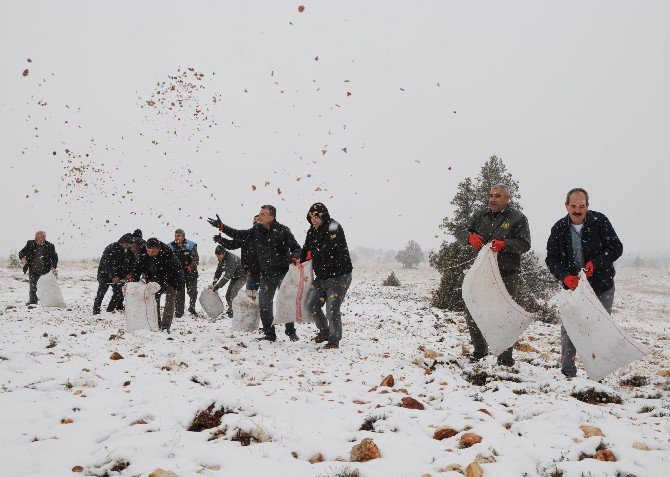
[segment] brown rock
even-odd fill
[[[308,460],[310,464],[312,464],[321,463],[319,462],[324,462],[325,460],[324,456],[320,453],[317,454]]]
[[[660,370],[655,374],[660,377],[670,378],[670,369],[663,369],[665,370]]]
[[[372,439],[368,438],[364,438],[359,444],[353,446],[350,453],[350,462],[366,462],[375,459],[380,458],[381,456],[379,449]]]
[[[481,408],[483,409],[478,409],[478,411],[488,415],[492,417],[492,415],[487,409]]]
[[[394,378],[392,374],[389,374],[381,381],[380,386],[393,387],[395,383]]]
[[[131,426],[140,425],[145,425],[148,423],[144,420],[142,418],[131,423]]]
[[[648,451],[650,450],[647,444],[639,442],[634,442],[636,443],[633,443],[632,447],[638,450],[644,451]]]
[[[434,350],[430,349],[426,349],[424,352],[424,357],[427,359],[431,359],[433,360],[439,357],[444,356]]]
[[[292,457],[297,459],[298,457],[298,456],[297,452],[293,451],[291,453]]]
[[[451,464],[439,470],[441,472],[452,472],[450,471],[457,472],[463,474],[464,474],[464,472],[459,464]]]
[[[409,409],[424,410],[424,405],[412,397],[407,396],[402,398],[401,402],[401,406],[404,408]]]
[[[82,466],[75,466],[72,468],[72,472],[76,473],[80,473],[84,470]]]
[[[466,433],[461,436],[459,441],[461,448],[467,448],[472,446],[472,445],[480,443],[482,441],[482,437],[474,433]]]
[[[458,431],[455,430],[451,428],[446,427],[442,427],[437,429],[434,433],[433,439],[440,441],[444,439],[452,437],[458,434]]]
[[[480,465],[476,462],[473,462],[467,466],[465,474],[466,477],[483,477],[483,470]]]
[[[583,425],[584,426],[580,426],[585,438],[589,438],[595,436],[605,437],[601,429],[595,426]]]
[[[152,472],[147,476],[150,477],[178,477],[178,475],[171,471],[164,470],[160,468],[158,468]]]
[[[116,360],[125,359],[116,351],[111,354],[109,359],[112,360]]]
[[[61,424],[72,424],[74,422],[73,419],[69,418],[65,418],[60,420]]]
[[[538,350],[529,344],[524,342],[519,341],[521,342],[517,342],[514,346],[515,349],[522,352],[531,352],[536,353],[539,351]]]
[[[598,450],[594,456],[594,459],[601,461],[612,462],[616,462],[616,459],[614,454],[612,450],[606,449],[602,449],[604,450]]]

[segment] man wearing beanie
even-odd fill
[[[301,261],[306,261],[311,259],[315,276],[313,287],[308,291],[307,301],[311,316],[315,318],[319,332],[313,340],[318,343],[327,342],[325,349],[337,349],[342,336],[342,325],[340,308],[352,279],[352,264],[344,232],[340,224],[330,217],[328,210],[323,203],[314,203],[307,213],[307,220],[310,224],[302,250]],[[326,314],[322,311],[325,304]]]
[[[199,262],[199,258],[197,250],[197,244],[185,238],[185,233],[183,229],[177,229],[175,232],[175,240],[167,244],[175,253],[181,264],[186,284],[177,290],[175,317],[180,318],[184,315],[185,299],[185,291],[188,291],[189,301],[189,306],[188,310],[191,315],[196,315],[195,305],[197,298],[197,284],[198,272],[197,267]]]
[[[246,271],[242,265],[239,257],[232,253],[226,250],[223,246],[220,245],[215,248],[215,254],[219,262],[214,276],[213,289],[215,291],[223,287],[226,283],[230,281],[225,297],[228,307],[227,316],[232,317],[233,313],[232,306],[232,302],[240,290],[245,284],[247,280],[247,275]]]
[[[131,234],[126,233],[117,241],[107,246],[104,250],[100,260],[97,275],[97,279],[99,284],[97,293],[94,301],[93,310],[94,315],[100,314],[100,308],[105,295],[109,287],[112,286],[112,297],[107,308],[107,312],[113,312],[116,310],[123,310],[123,299],[121,279],[127,270],[127,250],[131,245],[133,238]]]
[[[276,333],[274,325],[273,300],[275,294],[288,270],[291,261],[298,261],[301,249],[289,228],[276,221],[276,208],[271,205],[263,205],[260,210],[257,221],[251,229],[243,230],[237,230],[223,224],[218,215],[213,219],[208,219],[209,223],[233,239],[245,241],[251,238],[254,242],[261,273],[259,295],[259,304],[261,319],[265,336],[260,339],[272,342],[276,341]],[[285,332],[292,342],[298,340],[294,323],[286,323]]]
[[[156,298],[158,313],[159,330],[170,332],[171,324],[174,316],[176,292],[179,288],[184,286],[184,275],[181,264],[172,249],[157,239],[152,237],[146,241],[146,254],[142,254],[132,274],[127,277],[127,281],[138,280],[141,275],[145,273],[147,282],[155,282],[160,285],[160,289],[156,294]],[[160,306],[160,299],[163,294],[166,298],[164,310],[161,319]]]

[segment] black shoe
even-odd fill
[[[339,349],[339,343],[330,343],[330,342],[322,349]]]
[[[510,361],[498,360],[497,363],[499,366],[512,367],[515,365],[515,361],[513,360]]]
[[[288,334],[289,339],[294,342],[299,341],[299,338],[295,332],[294,333]]]
[[[312,340],[317,343],[322,343],[328,340],[328,336],[320,332],[312,339]]]
[[[102,312],[98,309],[94,309],[93,311],[93,315],[98,315]]]
[[[183,313],[181,314],[175,314],[175,318],[181,318],[183,317]]]
[[[276,336],[274,335],[265,335],[262,337],[256,339],[259,341],[266,341],[275,342],[276,340]]]
[[[474,354],[474,353],[468,356],[470,362],[473,363],[479,362],[481,360],[486,357],[486,354]]]
[[[190,307],[189,306],[188,312],[192,315],[197,316],[197,314],[194,306]]]

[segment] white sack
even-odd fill
[[[155,331],[159,331],[157,312],[157,306],[155,296],[161,286],[155,282],[151,282],[147,284],[140,282],[127,282],[124,288],[125,294],[125,315],[127,327],[129,331],[144,329]]]
[[[251,332],[256,331],[259,326],[260,318],[258,292],[251,290],[241,290],[233,300],[232,304],[233,310],[233,314],[231,326],[232,331]]]
[[[222,314],[224,310],[224,306],[222,301],[217,291],[214,291],[212,287],[208,286],[207,288],[203,289],[200,295],[199,300],[202,307],[208,316],[212,319],[216,319]]]
[[[478,326],[489,347],[492,354],[496,357],[513,345],[526,328],[535,320],[535,315],[526,311],[514,301],[508,292],[503,282],[498,265],[496,253],[491,250],[490,244],[486,244],[479,252],[472,266],[466,274],[462,286],[462,296],[470,314]]]
[[[61,293],[57,278],[52,271],[38,278],[37,285],[37,295],[40,305],[47,307],[59,307],[63,308],[67,306]]]
[[[313,322],[316,320],[310,314],[307,308],[307,295],[313,284],[313,270],[311,260],[299,265],[291,264],[288,271],[281,284],[277,293],[277,301],[273,324],[279,324],[292,322],[303,323]]]
[[[615,323],[613,319],[601,303],[589,283],[583,271],[579,275],[579,284],[575,290],[564,290],[559,293],[556,299],[563,325],[585,367],[588,377],[593,380],[598,381],[619,368],[627,365],[636,360],[643,358],[649,351]]]

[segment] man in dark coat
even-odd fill
[[[233,240],[223,238],[220,233],[214,236],[214,241],[221,245],[227,250],[232,250],[241,249],[241,263],[246,272],[247,277],[246,282],[246,290],[258,290],[260,282],[260,268],[255,248],[255,243],[252,236],[245,240]],[[258,215],[253,218],[252,226],[257,223]]]
[[[112,287],[112,297],[106,310],[108,312],[112,312],[123,309],[123,297],[122,288],[123,284],[121,281],[128,271],[129,248],[133,240],[132,234],[126,233],[119,240],[107,246],[104,250],[98,266],[97,276],[97,280],[99,284],[93,307],[93,315],[100,314],[102,302],[107,291],[110,286]]]
[[[552,229],[547,244],[546,264],[554,277],[562,282],[564,288],[575,290],[579,281],[579,272],[583,269],[588,280],[595,293],[606,310],[611,313],[615,290],[614,281],[615,272],[613,264],[622,254],[623,246],[607,217],[601,213],[589,210],[589,195],[583,188],[574,188],[567,193],[565,205],[568,214],[556,222]],[[563,327],[561,327],[561,372],[567,377],[575,377],[577,371],[574,361],[576,354],[575,348]]]
[[[29,240],[19,253],[19,258],[23,267],[23,272],[29,271],[29,300],[28,305],[37,304],[37,282],[40,277],[50,272],[56,272],[58,261],[58,256],[55,250],[55,246],[46,240],[46,233],[43,231],[36,232],[34,240]]]
[[[180,318],[184,315],[185,301],[185,292],[187,291],[189,298],[189,306],[188,310],[191,315],[196,315],[195,305],[197,300],[197,286],[199,257],[197,249],[197,244],[185,238],[185,233],[183,229],[177,229],[175,232],[175,240],[167,244],[175,253],[181,264],[185,279],[185,285],[177,291],[175,317]]]
[[[149,238],[146,243],[146,254],[142,254],[132,274],[127,277],[127,281],[137,280],[144,273],[147,282],[155,282],[160,285],[160,289],[156,294],[156,298],[158,313],[158,321],[160,330],[170,332],[171,324],[174,316],[176,293],[179,288],[183,286],[185,281],[182,266],[177,257],[171,248],[156,238]],[[166,298],[161,319],[160,306],[160,299],[163,294]]]
[[[259,304],[261,319],[265,335],[262,339],[274,342],[277,338],[273,321],[273,299],[276,292],[288,270],[291,261],[299,261],[301,249],[289,228],[276,221],[276,210],[274,206],[264,204],[261,208],[256,224],[250,229],[244,230],[237,230],[223,224],[218,216],[214,219],[208,219],[209,223],[214,226],[233,239],[245,241],[252,237],[254,242],[261,273],[260,279]],[[298,340],[294,323],[287,323],[285,327],[285,333],[293,342]]]
[[[307,219],[310,225],[301,254],[301,261],[306,261],[311,259],[315,277],[312,288],[308,292],[307,301],[311,316],[315,318],[319,332],[313,340],[318,343],[329,341],[324,348],[329,349],[338,348],[342,335],[342,325],[340,308],[351,282],[353,268],[343,228],[338,222],[331,218],[325,205],[321,203],[315,203],[310,208],[307,215]],[[321,309],[326,305],[326,315]]]
[[[243,266],[239,257],[225,249],[222,245],[218,245],[215,250],[216,257],[219,262],[214,276],[214,280],[212,285],[214,292],[223,287],[228,283],[228,287],[225,297],[228,307],[227,316],[232,318],[233,314],[232,303],[235,298],[247,280],[247,273]]]
[[[490,189],[488,208],[482,209],[474,213],[471,219],[465,226],[458,229],[455,234],[458,241],[464,245],[469,245],[478,250],[490,241],[492,250],[497,253],[499,270],[505,286],[511,297],[515,298],[517,293],[521,266],[521,255],[529,250],[531,246],[531,240],[528,221],[524,214],[514,208],[510,204],[510,195],[508,187],[498,183]],[[465,316],[474,349],[471,359],[476,362],[488,354],[487,344],[476,323],[466,308]],[[513,350],[511,346],[499,356],[497,361],[499,365],[514,366]]]

